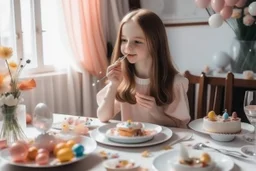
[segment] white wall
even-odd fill
[[[197,26],[173,27],[168,27],[166,28],[168,36],[170,49],[171,50],[171,54],[175,63],[180,71],[182,72],[186,70],[189,70],[197,72],[201,72],[207,64],[209,66],[212,68],[215,68],[212,62],[212,57],[214,53],[221,51],[229,52],[232,41],[234,37],[234,34],[230,27],[226,24],[224,24],[219,28],[212,28],[207,25]]]

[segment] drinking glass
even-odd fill
[[[254,132],[252,133],[245,134],[244,136],[245,140],[254,144],[254,152],[256,152],[256,120],[256,91],[247,91],[245,92],[244,103],[244,111],[249,121],[254,127]]]

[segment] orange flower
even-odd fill
[[[18,88],[21,90],[28,90],[32,89],[36,87],[36,83],[34,79],[29,79],[31,80],[25,80],[21,82],[18,84]]]
[[[15,68],[16,70],[18,66],[16,62],[10,61],[12,62],[8,62],[8,64],[10,68],[15,70]]]
[[[13,52],[12,48],[0,46],[0,58],[6,59],[5,60],[10,58],[12,56]]]

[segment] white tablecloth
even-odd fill
[[[120,157],[131,158],[140,163],[141,167],[147,168],[152,171],[152,162],[155,157],[167,151],[162,148],[176,139],[180,133],[189,131],[194,133],[192,140],[184,142],[187,146],[192,145],[198,142],[208,143],[207,144],[213,147],[222,148],[239,151],[240,147],[248,144],[238,137],[231,142],[218,142],[213,140],[207,135],[195,132],[191,130],[186,129],[170,128],[174,133],[171,139],[164,143],[153,146],[140,148],[124,148],[108,146],[98,143],[97,148],[94,153],[90,155],[84,159],[75,163],[63,166],[48,168],[47,167],[47,171],[87,171],[85,170],[94,171],[103,171],[107,170],[103,167],[102,163],[104,160],[100,157],[99,152],[103,150],[112,154],[117,153]],[[235,165],[232,171],[250,171],[255,170],[256,162],[249,161],[245,159],[240,159],[232,157],[233,161],[234,161]],[[0,171],[23,171],[46,170],[42,168],[30,168],[14,166],[10,165],[4,161],[0,160]],[[54,114],[54,122],[62,121],[65,115]],[[146,150],[150,151],[153,156],[146,158],[142,157],[141,153]],[[28,128],[27,131],[29,132],[30,136],[38,134],[34,128]],[[175,148],[179,148],[178,143],[172,147]]]

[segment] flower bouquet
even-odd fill
[[[8,144],[18,140],[27,139],[22,129],[17,120],[17,115],[16,111],[18,104],[22,101],[20,96],[22,90],[28,90],[37,86],[34,79],[22,81],[20,83],[19,78],[22,71],[25,66],[30,63],[30,59],[25,61],[21,58],[18,64],[14,61],[10,61],[13,52],[12,48],[0,46],[0,59],[3,59],[7,67],[6,68],[7,71],[0,73],[0,113],[2,113],[3,121],[2,127],[0,131],[0,139],[6,139]]]
[[[201,8],[205,8],[209,15],[210,16],[208,21],[210,26],[216,28],[221,26],[225,21],[234,32],[236,36],[235,40],[232,45],[232,49],[231,56],[232,58],[231,67],[234,72],[242,73],[245,70],[251,70],[256,72],[256,0],[195,0],[196,5]]]

